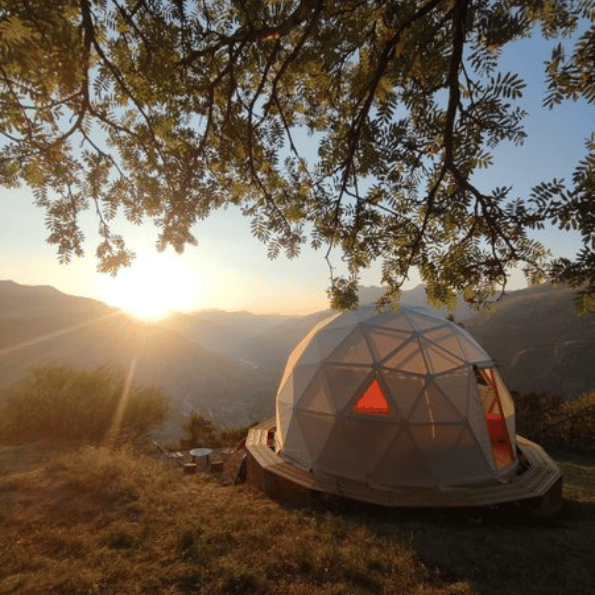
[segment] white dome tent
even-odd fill
[[[561,473],[541,448],[524,439],[516,440],[513,402],[490,357],[464,329],[426,308],[405,307],[379,313],[370,305],[351,312],[337,314],[319,323],[292,352],[279,387],[276,403],[276,418],[254,429],[248,437],[249,475],[269,493],[287,496],[287,481],[314,491],[335,493],[373,502],[398,506],[441,505],[460,506],[543,496],[556,485],[556,494],[561,486]],[[523,491],[518,452],[527,455],[540,458],[545,473],[538,491]]]
[[[378,315],[372,306],[328,320],[312,331],[294,351],[288,363],[277,397],[277,451],[281,457],[307,469],[382,486],[424,486],[451,485],[481,481],[515,473],[516,459],[509,436],[514,436],[514,406],[489,357],[462,328],[424,308],[406,308]],[[479,384],[477,374],[487,382]]]

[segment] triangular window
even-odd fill
[[[360,414],[383,415],[390,415],[391,409],[381,388],[376,379],[374,379],[367,390],[354,407],[354,411]]]

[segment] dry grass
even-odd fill
[[[478,512],[408,511],[398,513],[360,506],[330,512],[289,509],[246,486],[223,486],[206,474],[187,475],[131,451],[85,448],[28,470],[0,475],[0,594],[130,594],[243,593],[332,594],[373,593],[431,595],[509,594],[524,593],[588,594],[593,588],[592,554],[595,549],[595,466],[582,461],[566,490],[567,506],[560,518],[544,522],[513,509]]]
[[[324,593],[362,593],[471,594],[475,590],[468,584],[442,580],[440,574],[425,567],[410,548],[405,548],[393,536],[378,536],[363,525],[335,517],[286,509],[246,486],[222,486],[204,473],[190,476],[131,452],[89,448],[57,459],[36,470],[7,475],[0,482],[0,593],[36,594],[137,593]]]

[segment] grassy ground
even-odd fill
[[[0,594],[124,594],[249,593],[330,594],[374,593],[427,595],[520,594],[586,595],[595,591],[592,559],[595,548],[595,461],[569,459],[564,462],[566,510],[553,520],[540,520],[515,507],[482,511],[392,511],[343,505],[340,511],[293,510],[254,491],[250,486],[223,486],[206,474],[187,475],[132,452],[88,448],[19,470],[15,462],[16,450],[0,454],[0,514]],[[13,460],[10,470],[2,463]]]

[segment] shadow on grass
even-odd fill
[[[413,549],[429,567],[438,570],[446,581],[470,581],[482,595],[538,595],[557,594],[590,595],[595,592],[595,570],[592,562],[595,549],[595,493],[590,492],[591,502],[565,498],[563,510],[552,518],[541,518],[521,504],[512,504],[481,508],[449,509],[392,509],[346,500],[331,500],[317,507],[317,514],[335,514],[348,523],[365,524],[377,535],[389,536],[398,546]]]

